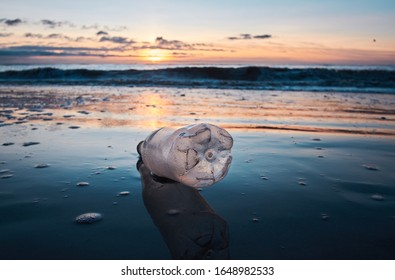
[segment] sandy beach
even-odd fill
[[[226,128],[234,138],[233,160],[229,173],[222,181],[193,195],[206,206],[228,231],[225,241],[230,259],[393,259],[395,255],[395,174],[393,167],[395,156],[395,98],[393,94],[369,93],[280,91],[135,87],[49,86],[0,86],[0,97],[0,259],[170,259],[171,255],[161,231],[155,224],[143,200],[141,175],[136,166],[138,159],[136,145],[154,130],[164,126],[176,127],[201,122],[210,123]],[[101,213],[102,219],[91,224],[77,224],[74,219],[79,215],[90,212]],[[200,225],[196,224],[193,232],[180,232],[180,236],[202,236]],[[192,217],[184,223],[194,223]]]

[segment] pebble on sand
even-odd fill
[[[0,174],[3,174],[13,172],[9,169],[2,169],[1,171],[0,169]]]
[[[40,142],[36,142],[30,141],[32,142],[24,142],[23,145],[25,147],[29,146],[36,145],[40,144]]]
[[[126,196],[130,194],[130,192],[128,191],[123,191],[119,192],[119,195],[122,196]]]
[[[50,166],[50,164],[42,163],[41,164],[37,164],[33,167],[36,168],[46,168]]]
[[[375,195],[371,195],[371,199],[378,201],[383,201],[384,199],[385,198],[381,195],[379,194],[373,194]]]
[[[321,218],[323,221],[327,221],[329,219],[329,215],[324,213],[322,215],[321,213]]]
[[[91,212],[93,213],[85,213],[80,215],[75,218],[75,220],[77,223],[86,224],[91,224],[95,222],[99,221],[102,219],[102,215],[99,213],[95,213]]]
[[[78,113],[87,115],[91,113],[87,111],[78,111]]]
[[[7,143],[3,143],[2,146],[7,146],[14,145],[14,143],[12,142],[5,142]]]
[[[378,166],[370,164],[363,164],[362,166],[366,169],[368,170],[377,171],[379,170]]]

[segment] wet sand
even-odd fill
[[[13,87],[1,86],[0,91],[0,105],[3,109],[0,113],[0,125],[25,122],[34,123],[45,121],[81,125],[92,127],[131,127],[153,129],[165,126],[180,126],[202,122],[217,123],[226,128],[236,129],[301,131],[377,135],[395,136],[395,97],[391,94],[383,94],[324,92],[297,92],[242,90],[155,88],[67,86],[41,86],[33,87],[25,86]]]
[[[393,259],[395,255],[395,173],[393,169],[395,157],[395,98],[391,95],[371,94],[292,92],[158,88],[44,87],[0,87],[0,94],[0,241],[0,259],[167,259],[171,256],[160,230],[156,227],[143,202],[141,177],[136,167],[138,158],[136,147],[151,131],[162,126],[176,126],[200,122],[209,122],[226,128],[234,137],[233,160],[231,168],[225,179],[199,193],[213,211],[226,222],[229,231],[228,246],[231,259]],[[101,213],[103,218],[91,224],[79,224],[74,221],[80,214]],[[175,210],[168,215],[178,214]]]

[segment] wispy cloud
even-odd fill
[[[4,18],[0,18],[0,24],[10,27],[17,26],[21,24],[41,25],[52,29],[65,27],[82,29],[83,30],[90,30],[88,29],[100,30],[108,34],[105,34],[98,34],[101,35],[109,35],[107,31],[118,32],[124,31],[128,29],[126,26],[107,26],[109,25],[102,26],[98,24],[86,25],[78,25],[72,22],[66,20],[62,20],[42,19],[38,21],[23,20],[19,18],[12,19]]]
[[[67,47],[32,45],[26,45],[24,46],[17,46],[5,48],[0,48],[0,56],[22,56],[26,57],[41,56],[85,56],[108,57],[123,57],[123,55],[115,54],[111,52],[118,51],[120,50],[116,48],[100,48],[78,47]]]
[[[204,51],[208,51],[221,52],[226,50],[219,48],[214,48],[212,44],[198,43],[188,43],[178,40],[168,40],[162,37],[157,37],[154,44],[147,45],[142,48],[159,49],[169,50],[176,51],[197,51],[195,50]]]
[[[272,35],[267,34],[257,35],[252,35],[247,33],[243,33],[238,36],[235,36],[227,37],[228,40],[243,40],[260,39],[267,39],[272,38]]]
[[[70,37],[66,36],[63,35],[58,33],[53,33],[55,34],[51,34],[47,36],[47,38],[52,39],[59,39],[63,38],[70,39]]]
[[[255,39],[267,39],[272,38],[272,35],[266,34],[262,34],[264,35],[256,35],[252,37]]]
[[[13,35],[13,33],[0,33],[0,37],[8,37]]]
[[[32,38],[46,40],[60,40],[58,39],[66,40],[72,42],[92,41],[97,41],[93,38],[81,36],[74,38],[68,36],[60,33],[53,33],[48,35],[44,35],[36,33],[31,33],[29,32],[24,34],[24,37],[28,38]]]
[[[97,24],[93,24],[95,25],[83,25],[82,24],[81,29],[86,30],[93,29],[97,29],[95,30],[99,29],[99,25]]]
[[[44,36],[40,34],[32,33],[28,32],[30,33],[26,33],[25,32],[24,37],[29,38],[35,38],[42,39]]]
[[[94,24],[90,25],[77,25],[69,21],[56,20],[45,18],[37,21],[17,19],[11,19],[1,18],[0,23],[4,27],[0,37],[10,37],[15,36],[20,40],[21,36],[29,40],[11,42],[6,45],[0,46],[0,57],[6,58],[10,61],[19,61],[24,58],[35,59],[45,57],[59,58],[59,62],[63,57],[96,57],[100,58],[105,57],[146,57],[144,50],[163,50],[167,55],[180,58],[192,57],[199,55],[203,52],[224,52],[232,50],[220,48],[211,43],[197,42],[191,42],[182,40],[165,38],[161,36],[156,37],[153,41],[147,42],[143,42],[122,34],[121,36],[114,36],[116,32],[127,30],[126,26],[111,26]],[[15,26],[19,24],[26,24],[32,28],[25,33],[10,33],[6,31],[7,26]],[[78,35],[90,34],[89,30],[93,30],[91,36],[71,36],[77,32],[81,32]],[[23,45],[26,41],[30,41],[27,45]],[[74,30],[70,34],[70,28]],[[90,43],[84,44],[85,41]],[[94,41],[95,45],[91,45]]]
[[[82,24],[81,29],[86,30],[93,29],[97,30],[101,29],[101,32],[111,31],[114,32],[119,32],[124,31],[128,29],[126,26],[115,26],[111,27],[106,25],[105,26],[101,26],[97,24],[93,24],[91,25],[83,25]],[[103,31],[104,30],[106,31]]]
[[[128,44],[128,45],[136,43],[135,41],[126,37],[114,36],[115,37],[108,36],[104,36],[100,38],[100,42],[110,42],[118,44]]]
[[[62,27],[63,26],[75,27],[76,26],[72,23],[68,21],[58,21],[46,19],[43,19],[39,22],[43,25],[50,28]]]
[[[57,33],[50,34],[45,36],[41,34],[33,33],[26,33],[23,35],[27,38],[45,39],[65,39],[70,40],[71,38],[67,36]]]
[[[197,55],[186,52],[172,52],[171,55],[175,57],[182,58],[184,58],[193,57]]]
[[[246,34],[240,34],[241,39],[247,40],[251,39],[251,34],[244,33]]]
[[[128,30],[128,27],[126,26],[114,26],[112,27],[108,26],[104,26],[103,29],[107,31],[118,32],[124,31]]]
[[[14,19],[10,19],[2,18],[1,20],[0,18],[0,22],[8,26],[16,26],[24,22],[22,21],[24,20],[22,20],[18,18]]]
[[[162,37],[158,37],[155,39],[155,43],[157,47],[165,49],[172,49],[177,50],[188,49],[192,49],[192,47],[190,44],[182,42],[183,41],[177,40],[167,40]]]
[[[108,36],[109,34],[110,33],[100,30],[102,31],[98,31],[96,34],[96,35],[101,36]]]

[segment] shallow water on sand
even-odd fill
[[[259,131],[228,129],[234,138],[233,159],[230,171],[225,179],[199,193],[217,215],[226,221],[229,231],[229,251],[231,259],[393,259],[395,255],[395,173],[393,169],[395,158],[395,143],[392,137],[383,137],[326,133]],[[136,168],[138,157],[135,146],[152,131],[148,129],[118,127],[108,128],[90,128],[83,125],[78,129],[70,129],[68,124],[30,123],[0,127],[0,176],[11,175],[0,180],[0,259],[169,259],[170,254],[162,235],[154,223],[143,202],[141,176]],[[90,212],[101,213],[102,219],[91,224],[79,224],[74,221],[77,216]],[[166,214],[177,217],[177,209],[172,209]],[[22,146],[27,141],[40,142],[36,145]],[[44,168],[34,168],[38,164],[49,164]],[[80,182],[89,182],[87,186],[76,186]],[[127,190],[128,195],[119,195]]]
[[[192,89],[137,87],[42,86],[0,86],[0,119],[0,126],[17,123],[31,122],[67,123],[71,126],[85,125],[91,127],[135,127],[153,130],[165,126],[182,126],[202,122],[218,124],[226,128],[234,128],[267,129],[318,132],[336,132],[352,134],[363,134],[395,136],[395,94],[377,94],[359,93],[287,91],[204,89]]]

